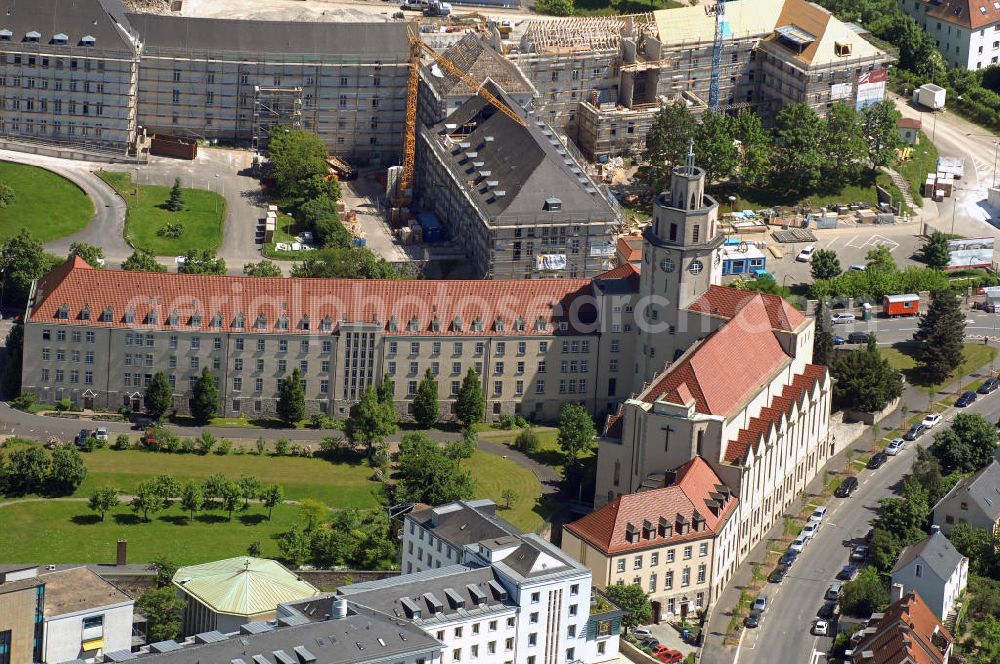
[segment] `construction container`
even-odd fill
[[[899,295],[885,295],[883,299],[883,314],[888,317],[907,316],[915,316],[919,314],[920,297],[916,294],[901,294]]]
[[[917,103],[933,110],[940,110],[945,107],[946,97],[946,89],[931,83],[921,86],[913,91],[912,100]]]
[[[155,134],[152,139],[150,145],[150,153],[154,155],[172,157],[181,159],[194,160],[197,155],[197,143],[195,139],[179,137],[162,134]]]
[[[440,223],[435,215],[430,212],[422,212],[417,215],[417,220],[423,232],[423,241],[429,243],[439,242],[443,240],[443,230]]]

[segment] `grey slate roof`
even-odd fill
[[[480,83],[485,82],[488,78],[496,82],[507,92],[512,94],[531,93],[535,90],[518,68],[515,63],[493,50],[482,36],[475,33],[467,33],[463,38],[448,48],[443,54],[464,73]],[[458,77],[447,71],[437,69],[442,76],[434,76],[433,67],[429,66],[428,71],[434,86],[442,95],[455,94],[477,94],[473,89]]]
[[[448,505],[414,511],[408,517],[443,540],[460,549],[467,545],[490,539],[519,534],[519,529],[495,514],[496,506],[490,500],[488,505],[480,501],[460,501]],[[437,525],[433,525],[435,511],[437,515]]]
[[[1000,518],[1000,463],[995,458],[989,464],[972,475],[959,481],[956,485],[938,504],[950,499],[954,496],[962,496],[962,500],[976,504],[995,524]]]
[[[452,136],[453,144],[447,150],[444,163],[460,183],[474,183],[466,188],[470,196],[477,199],[488,215],[508,223],[545,221],[594,220],[612,221],[613,215],[610,206],[552,130],[524,112],[499,86],[489,82],[485,87],[516,113],[526,118],[529,127],[523,127],[479,96],[471,98],[442,121],[426,130],[429,139],[440,143],[444,135]],[[559,199],[562,210],[551,212],[544,210],[548,199]]]
[[[324,55],[337,55],[372,60],[381,58],[388,62],[409,59],[409,46],[405,26],[400,22],[372,22],[368,23],[334,22],[253,21],[249,20],[180,17],[148,14],[128,14],[129,21],[139,33],[147,49],[183,50],[193,52],[228,52],[257,54]]]
[[[495,569],[517,581],[526,581],[553,576],[573,576],[584,572],[591,573],[588,569],[557,547],[534,533],[519,535],[521,543],[516,550],[494,564]],[[554,559],[554,563],[549,562]]]
[[[231,636],[225,640],[201,644],[189,644],[168,652],[139,655],[136,661],[142,664],[230,664],[241,661],[245,664],[253,663],[282,664],[282,659],[274,653],[282,651],[281,657],[294,659],[294,664],[355,664],[403,660],[409,655],[424,655],[431,651],[440,652],[441,644],[406,621],[395,619],[367,608],[350,605],[350,614],[346,618],[291,626],[281,626],[256,633],[247,633]]]
[[[901,553],[892,571],[893,574],[907,567],[912,563],[919,559],[932,570],[941,579],[946,580],[950,578],[961,564],[963,557],[942,532],[936,531],[925,539],[904,549]]]
[[[510,599],[491,567],[474,564],[461,564],[374,581],[354,584],[340,588],[338,592],[353,602],[396,617],[412,620],[418,624],[447,621],[457,616],[486,615],[516,609],[516,604]],[[431,611],[435,603],[439,608],[437,612]],[[478,601],[479,597],[484,602],[481,606]],[[414,609],[419,610],[419,614],[414,614]]]
[[[67,46],[78,46],[84,36],[95,37],[94,50],[121,50],[130,52],[135,51],[125,33],[130,29],[121,0],[33,0],[29,2],[10,0],[0,1],[0,30],[9,30],[13,33],[11,43],[23,42],[27,33],[32,31],[40,33],[39,45],[49,45],[56,34],[65,34],[68,38]]]

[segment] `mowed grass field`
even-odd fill
[[[176,212],[168,211],[165,206],[169,198],[171,187],[155,185],[138,185],[138,195],[129,173],[102,171],[98,174],[121,195],[128,205],[125,229],[125,238],[134,248],[146,250],[156,256],[175,256],[184,254],[191,249],[206,249],[214,251],[221,247],[226,211],[226,202],[223,196],[209,190],[183,188],[184,209]],[[183,224],[183,233],[177,238],[165,237],[157,234],[169,221]]]
[[[951,378],[941,383],[932,383],[923,375],[920,365],[915,356],[918,347],[914,344],[906,343],[901,343],[890,347],[883,347],[879,349],[881,354],[886,358],[891,366],[905,375],[907,380],[926,392],[934,394],[956,381],[984,368],[988,371],[987,364],[994,360],[997,354],[997,348],[977,343],[965,343],[963,350],[963,361],[954,371]]]
[[[536,532],[542,527],[544,519],[536,510],[541,492],[541,485],[537,477],[530,471],[523,468],[510,459],[483,452],[478,450],[471,458],[462,462],[462,468],[471,470],[477,486],[476,498],[491,498],[500,508],[498,512],[500,516],[526,532]],[[509,487],[519,494],[519,499],[510,510],[503,509],[502,492]]]
[[[15,201],[6,208],[0,208],[0,242],[18,234],[23,227],[29,229],[33,237],[43,243],[73,234],[83,229],[94,215],[94,206],[88,196],[74,183],[50,171],[37,167],[0,161],[0,181],[12,188],[15,194]]]

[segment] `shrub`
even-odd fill
[[[17,409],[27,411],[37,404],[37,397],[34,392],[22,392],[19,396],[12,401],[12,406]]]
[[[266,450],[266,442],[262,436],[257,438],[256,445],[256,451],[258,455],[263,455]]]
[[[219,443],[215,450],[215,454],[220,456],[224,456],[229,454],[232,448],[232,442],[226,439],[222,439]]]
[[[56,404],[56,410],[60,412],[65,412],[71,410],[72,406],[71,400],[67,398],[64,398]]]
[[[16,197],[14,190],[8,185],[4,183],[0,183],[0,208],[5,208],[12,203],[13,203]]]
[[[521,431],[515,439],[514,444],[514,448],[524,453],[529,454],[536,452],[540,446],[540,441],[537,435],[533,429],[529,427]]]
[[[288,454],[290,444],[288,440],[283,438],[279,438],[275,444],[275,456],[284,456]]]
[[[504,430],[508,430],[512,429],[515,425],[513,416],[506,413],[502,413],[498,418],[497,423],[497,427]]]
[[[309,427],[316,429],[329,429],[336,428],[334,419],[324,414],[325,413],[315,412],[309,418]]]
[[[195,452],[196,446],[194,439],[189,437],[181,440],[178,450],[178,453],[185,454],[191,454]]]
[[[106,439],[100,439],[95,437],[94,442],[94,449],[106,449],[109,445],[109,441]]]
[[[525,418],[520,415],[515,415],[513,421],[514,427],[522,429],[529,427],[529,422]]]
[[[173,453],[178,451],[180,447],[180,440],[177,435],[163,428],[158,428],[156,436],[159,443],[159,449],[164,452]]]
[[[95,437],[92,435],[87,437],[79,447],[80,452],[91,452],[95,448],[97,441]]]
[[[163,226],[157,230],[156,234],[161,237],[176,239],[181,237],[184,231],[184,227],[183,223],[177,222],[168,222]]]
[[[114,449],[119,450],[125,450],[129,449],[130,445],[130,440],[127,434],[122,433],[116,436],[114,445]]]

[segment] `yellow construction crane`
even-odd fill
[[[528,127],[526,120],[512,110],[502,101],[483,87],[481,83],[469,76],[449,60],[422,41],[417,24],[412,22],[406,25],[411,48],[410,65],[407,88],[405,127],[403,150],[402,170],[399,181],[398,195],[393,202],[394,207],[404,207],[409,205],[410,199],[409,191],[412,186],[414,169],[416,137],[417,107],[420,55],[425,50],[441,68],[460,79],[496,108],[523,127]]]

